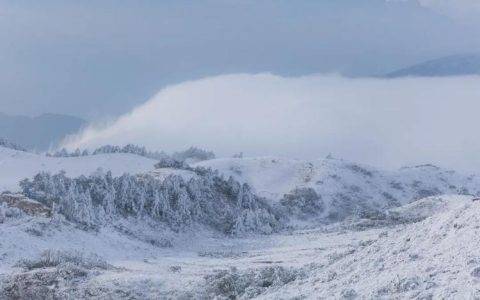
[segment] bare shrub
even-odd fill
[[[113,267],[105,261],[99,257],[93,254],[88,256],[76,251],[72,252],[49,250],[45,250],[38,258],[32,259],[24,259],[17,262],[16,266],[22,267],[27,270],[31,270],[43,268],[53,267],[57,267],[63,265],[69,264],[87,269],[110,269]]]
[[[215,298],[215,297],[231,299],[249,299],[262,294],[270,289],[275,289],[283,286],[305,276],[303,271],[290,268],[286,268],[281,266],[273,266],[264,268],[241,271],[235,268],[218,272],[205,278],[208,286],[206,293],[208,298]]]

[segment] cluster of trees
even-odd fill
[[[108,145],[103,146],[96,149],[92,152],[92,155],[102,154],[115,153],[126,153],[135,154],[141,156],[148,156],[149,152],[147,151],[145,147],[131,144],[128,144],[123,147]]]
[[[294,216],[301,219],[306,219],[320,215],[324,210],[324,204],[321,195],[318,195],[313,188],[301,187],[297,187],[288,193],[284,195],[280,202],[281,207],[287,211],[289,215]]]
[[[175,160],[180,162],[184,162],[188,163],[201,161],[213,159],[215,158],[215,154],[211,151],[204,150],[196,147],[191,147],[186,150],[178,152],[173,153],[171,157]]]
[[[110,172],[106,173],[99,171],[87,177],[67,178],[63,172],[53,175],[46,173],[39,173],[31,180],[26,179],[20,183],[25,195],[50,207],[56,213],[63,214],[68,220],[93,227],[113,222],[119,218],[131,217],[138,218],[149,218],[163,223],[176,230],[196,224],[202,224],[226,234],[240,234],[249,232],[270,233],[280,228],[282,223],[279,216],[265,201],[254,194],[248,185],[239,183],[232,178],[226,179],[210,169],[196,168],[196,176],[187,181],[181,177],[172,175],[161,181],[149,175],[130,175],[126,174],[114,178]]]
[[[53,153],[47,153],[46,156],[51,157],[75,157],[86,156],[90,155],[89,151],[87,150],[83,150],[83,151],[77,148],[75,151],[71,152],[64,148],[62,148],[62,149]]]
[[[147,156],[150,154],[154,154],[149,152],[143,147],[131,144],[129,144],[123,147],[110,145],[106,145],[98,148],[92,151],[91,153],[87,150],[81,150],[77,148],[75,151],[71,152],[64,148],[60,150],[53,153],[47,153],[47,156],[56,157],[76,157],[92,155],[112,153],[129,153],[138,155],[143,156]]]
[[[162,151],[148,151],[145,147],[129,144],[123,147],[110,145],[106,145],[93,150],[91,153],[87,150],[76,149],[75,151],[71,152],[64,148],[54,153],[47,153],[47,156],[56,157],[76,157],[101,154],[118,153],[128,153],[159,160],[169,160],[184,163],[182,162],[188,163],[202,161],[216,158],[213,152],[194,147],[191,147],[184,151],[176,152],[171,155],[169,155]]]
[[[0,138],[0,146],[7,148],[9,148],[15,150],[22,151],[26,152],[27,150],[19,145],[16,144],[11,142],[4,138]]]

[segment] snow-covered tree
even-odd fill
[[[182,162],[186,162],[188,163],[201,161],[213,159],[215,158],[215,154],[213,152],[194,147],[191,147],[186,150],[178,152],[176,152],[172,154],[172,158],[178,161]]]
[[[284,195],[280,202],[284,209],[288,210],[289,215],[298,217],[302,219],[310,217],[317,216],[324,211],[324,204],[321,196],[317,194],[313,188],[307,188],[304,187],[300,188],[294,188],[291,192]]]
[[[192,169],[197,175],[187,181],[180,176],[172,175],[161,181],[149,175],[131,175],[125,174],[119,177],[113,177],[110,172],[105,173],[98,171],[90,176],[82,176],[75,178],[68,178],[64,172],[53,175],[46,173],[37,174],[32,180],[21,181],[21,186],[25,195],[55,209],[71,221],[90,226],[100,226],[124,217],[132,217],[141,219],[146,217],[165,224],[176,230],[195,224],[201,224],[227,234],[242,234],[248,232],[270,233],[281,227],[280,218],[265,201],[254,194],[248,185],[239,183],[232,178],[225,179],[216,172],[209,169],[198,168]]]
[[[13,149],[14,150],[26,152],[27,150],[21,146],[17,144],[11,142],[4,138],[0,138],[0,146],[7,148]]]

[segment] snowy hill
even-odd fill
[[[131,154],[124,154],[120,153],[110,154],[101,154],[93,156],[77,157],[49,157],[42,155],[10,149],[0,146],[0,192],[4,190],[16,191],[19,189],[18,182],[25,178],[30,178],[42,171],[56,173],[62,170],[66,171],[67,175],[74,177],[82,175],[88,175],[100,168],[106,171],[110,170],[113,174],[118,175],[125,173],[141,173],[150,171],[154,169],[155,160]]]
[[[399,206],[429,196],[444,194],[471,194],[476,195],[480,193],[480,177],[474,175],[466,176],[451,170],[447,170],[431,165],[427,165],[405,168],[395,171],[382,171],[371,167],[331,158],[312,161],[292,160],[272,157],[238,159],[240,158],[217,159],[201,162],[195,165],[214,168],[227,176],[233,176],[236,180],[250,184],[258,194],[277,203],[287,194],[296,188],[312,188],[322,199],[326,207],[325,215],[332,219],[342,219],[353,214],[360,214]]]
[[[64,169],[67,176],[94,175],[69,179],[62,174],[37,176],[27,184],[26,195],[2,193],[0,200],[0,298],[61,299],[235,299],[324,298],[328,299],[479,298],[477,287],[480,281],[480,201],[473,196],[480,193],[480,179],[430,165],[410,167],[394,171],[383,171],[371,167],[333,158],[309,161],[270,157],[213,159],[195,163],[191,167],[207,167],[227,176],[223,179],[214,172],[190,167],[153,169],[155,161],[137,155],[116,153],[76,157],[49,157],[0,147],[0,185],[17,188],[19,180],[42,171],[57,172]],[[287,219],[296,217],[300,226],[283,226]],[[112,171],[113,175],[96,172],[97,167]],[[243,229],[240,235],[233,234],[230,227]],[[265,197],[268,202],[256,196],[255,192]],[[125,172],[138,174],[118,176]],[[323,222],[312,222],[312,216]]]
[[[254,193],[265,198],[273,206],[278,206],[289,211],[303,205],[302,212],[327,221],[338,221],[348,217],[381,212],[387,209],[397,207],[425,197],[444,194],[480,194],[480,177],[475,175],[468,176],[431,165],[427,165],[405,168],[395,171],[385,171],[337,159],[329,158],[312,161],[306,161],[272,157],[234,158],[212,159],[193,164],[192,167],[205,167],[217,170],[227,178],[231,176],[238,182],[250,184]],[[128,173],[134,174],[147,173],[158,179],[164,180],[172,175],[180,176],[186,182],[199,176],[190,170],[168,168],[154,169],[155,160],[131,154],[119,153],[103,154],[75,157],[49,157],[0,147],[0,191],[4,190],[19,191],[18,182],[25,178],[30,178],[42,171],[56,173],[64,170],[69,178],[81,175],[89,175],[99,168],[112,172],[113,177]],[[309,197],[316,203],[310,203]]]
[[[421,63],[399,70],[386,74],[385,77],[391,78],[411,76],[428,77],[450,76],[471,75],[480,75],[480,54],[473,54],[469,55],[457,55],[445,57]]]
[[[301,293],[308,297],[331,298],[348,298],[346,296],[370,299],[376,298],[387,299],[475,299],[479,297],[480,257],[479,225],[480,221],[480,201],[473,201],[470,196],[429,197],[412,206],[404,207],[405,211],[426,213],[425,207],[433,207],[423,221],[382,231],[376,236],[356,246],[352,244],[329,260],[315,259],[316,263],[325,266],[308,268],[308,280],[298,281],[283,287],[267,297],[272,299],[280,295],[287,298]]]

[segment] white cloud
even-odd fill
[[[480,167],[480,142],[478,131],[478,113],[480,109],[480,77],[381,79],[351,79],[335,76],[312,76],[296,78],[285,78],[267,74],[252,75],[241,74],[214,77],[180,84],[166,88],[144,104],[105,127],[98,129],[91,127],[68,143],[68,147],[94,147],[108,143],[121,145],[128,143],[142,144],[151,149],[174,151],[193,145],[213,150],[221,156],[227,156],[243,150],[247,155],[278,155],[302,158],[319,158],[329,153],[348,159],[388,167],[398,167],[404,164],[432,162],[447,166],[471,169]]]

